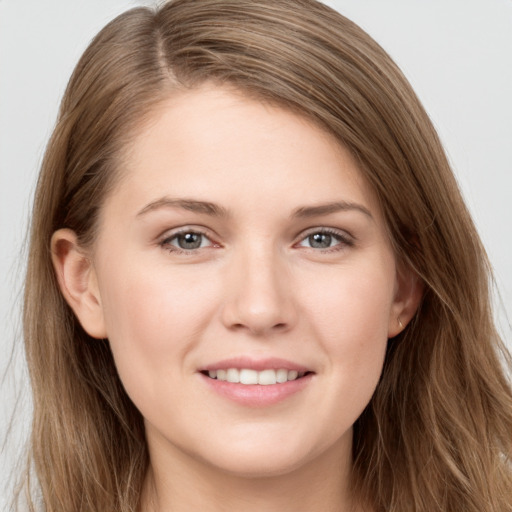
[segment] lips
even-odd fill
[[[312,369],[300,364],[281,358],[263,358],[259,359],[243,356],[223,360],[207,365],[200,369],[200,371],[205,372],[223,370],[227,370],[231,368],[238,369],[248,369],[258,371],[258,372],[271,369],[276,370],[285,369],[289,371],[296,371],[299,373],[304,373],[312,371]]]
[[[207,384],[216,392],[240,404],[248,406],[262,406],[271,405],[281,401],[301,390],[310,382],[314,372],[304,366],[282,359],[277,358],[256,360],[244,357],[240,357],[221,361],[204,367],[200,371]]]

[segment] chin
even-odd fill
[[[224,458],[214,464],[210,463],[218,470],[236,477],[251,479],[268,478],[282,476],[292,473],[305,465],[307,460],[297,458],[297,455],[281,456],[270,450],[265,450],[264,453],[254,454],[242,454],[238,453],[235,457]]]
[[[225,446],[221,453],[217,450],[210,453],[210,457],[206,460],[209,465],[231,475],[249,479],[266,478],[286,475],[307,467],[310,464],[314,464],[315,460],[322,457],[326,450],[330,450],[333,447],[312,444],[304,440],[287,438],[271,439],[263,436],[253,442],[235,443],[230,442],[229,447]]]

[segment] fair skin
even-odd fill
[[[73,231],[59,230],[52,239],[53,260],[64,295],[87,332],[95,338],[108,338],[120,377],[127,392],[144,418],[151,463],[144,494],[145,511],[345,511],[357,509],[349,488],[353,424],[369,402],[381,373],[387,340],[399,333],[413,315],[421,294],[416,278],[406,270],[397,268],[380,209],[350,154],[323,130],[295,114],[247,98],[229,89],[206,85],[201,88],[173,94],[141,129],[127,152],[119,183],[106,200],[100,216],[97,239],[91,251],[80,249]],[[243,379],[263,378],[261,384],[227,382],[221,372],[231,367],[231,381],[242,376],[234,370],[246,370]]]

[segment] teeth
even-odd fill
[[[254,370],[247,369],[243,369],[241,370],[240,371],[240,383],[245,384],[257,384],[258,382],[258,372]]]
[[[231,368],[227,370],[226,380],[229,382],[234,383],[239,383],[240,381],[240,373],[238,369]]]
[[[300,372],[293,370],[280,369],[276,370],[272,369],[268,369],[261,371],[257,371],[250,369],[242,369],[230,368],[226,370],[212,370],[208,371],[209,377],[215,379],[232,383],[239,383],[247,385],[253,385],[257,384],[262,385],[269,385],[291,381],[304,376],[305,372]]]
[[[265,370],[258,373],[258,384],[265,385],[277,384],[276,383],[276,371],[272,369],[268,369],[270,370]]]
[[[290,370],[289,372],[288,370],[288,380],[295,380],[298,376],[298,372],[294,370]]]
[[[276,382],[279,383],[283,383],[287,381],[288,379],[288,371],[285,369],[278,369],[276,373]]]

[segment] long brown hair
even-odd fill
[[[382,377],[373,398],[354,426],[354,483],[362,498],[378,511],[398,512],[425,511],[503,512],[512,510],[512,392],[503,366],[511,361],[494,327],[489,297],[490,267],[433,126],[405,78],[386,53],[363,30],[333,10],[313,0],[175,0],[156,9],[136,8],[118,17],[100,32],[81,58],[68,85],[41,170],[34,205],[24,307],[24,333],[34,399],[31,458],[39,483],[44,511],[137,511],[148,458],[141,415],[128,398],[118,378],[107,340],[92,340],[83,330],[60,293],[50,258],[50,239],[54,231],[65,226],[75,231],[83,245],[93,244],[98,213],[115,180],[121,178],[120,159],[143,120],[174,90],[193,87],[208,81],[232,86],[252,97],[288,108],[319,123],[351,151],[380,201],[397,259],[412,268],[425,284],[424,298],[414,319],[401,334],[389,341]]]

